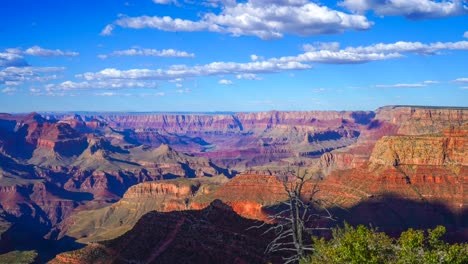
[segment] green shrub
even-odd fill
[[[427,231],[410,229],[402,233],[398,239],[392,239],[384,233],[361,225],[355,228],[345,223],[344,228],[335,228],[332,233],[333,237],[328,241],[322,238],[313,238],[314,244],[314,252],[300,262],[304,264],[327,263],[333,264],[338,263],[350,263],[348,264],[367,263],[371,264],[378,263],[397,263],[402,264],[425,263],[429,264],[436,263],[453,263],[457,264],[468,263],[468,244],[449,244],[440,239],[446,232],[445,227],[439,226],[432,230]]]

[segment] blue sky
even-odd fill
[[[5,0],[0,5],[0,112],[59,111],[257,111],[280,110],[372,110],[385,105],[401,105],[468,106],[468,1],[394,0],[387,1],[367,0],[316,1],[300,0],[207,0],[203,1],[181,0],[159,0],[43,1]]]

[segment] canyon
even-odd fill
[[[249,250],[238,259],[243,263],[269,260],[252,245],[263,245],[269,237],[255,238],[255,234],[239,230],[258,221],[266,221],[274,208],[287,198],[281,177],[292,168],[306,169],[313,179],[306,186],[306,193],[315,186],[320,189],[317,197],[329,201],[329,208],[339,218],[353,224],[372,224],[387,232],[396,234],[409,227],[428,228],[444,223],[451,239],[464,242],[468,238],[466,189],[468,177],[468,112],[467,108],[399,106],[386,106],[373,111],[352,111],[270,112],[219,114],[145,113],[35,113],[24,115],[0,114],[0,247],[4,253],[26,244],[32,248],[43,239],[60,243],[59,252],[40,252],[40,261],[50,260],[58,253],[81,246],[75,243],[91,243],[80,251],[58,255],[53,263],[85,263],[91,252],[101,252],[108,264],[111,252],[120,252],[125,239],[145,236],[145,229],[154,230],[159,225],[165,228],[154,234],[163,238],[171,237],[170,243],[153,247],[163,248],[162,252],[138,248],[134,252],[144,252],[144,260],[166,263],[178,247],[169,246],[186,239],[187,250],[202,252],[197,232],[187,227],[187,218],[200,224],[200,230],[226,230],[221,236],[230,237],[237,232],[244,234]],[[121,260],[135,259],[131,252],[125,250],[118,254]],[[209,216],[224,207],[227,220]],[[240,224],[229,229],[220,226],[233,219]],[[205,243],[218,246],[215,238],[207,237]],[[232,249],[223,248],[224,252],[239,252],[235,242]],[[211,256],[216,259],[223,253],[216,251]],[[35,235],[29,238],[21,232]],[[207,220],[212,227],[203,226]]]

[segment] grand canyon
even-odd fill
[[[0,264],[231,264],[468,264],[468,64],[468,0],[99,0],[63,1],[1,0],[0,5]]]
[[[248,229],[264,221],[266,226],[275,224],[268,220],[276,205],[288,199],[280,177],[291,168],[305,169],[312,175],[311,182],[305,185],[305,192],[309,192],[313,185],[319,188],[318,196],[329,202],[328,208],[338,221],[323,224],[330,226],[346,221],[352,225],[371,224],[390,234],[398,234],[408,228],[431,228],[441,224],[447,228],[447,238],[452,241],[464,241],[468,239],[466,186],[468,178],[468,108],[445,107],[386,106],[373,111],[335,111],[227,113],[223,114],[199,113],[96,113],[92,112],[60,113],[0,114],[0,192],[1,254],[13,251],[35,251],[38,255],[35,261],[57,263],[122,263],[141,261],[148,263],[186,263],[191,259],[200,263],[254,263],[279,262],[279,256],[265,254],[264,249],[271,238],[271,234],[261,235],[266,230]]]

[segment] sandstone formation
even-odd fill
[[[165,212],[185,210],[192,208],[192,200],[202,197],[213,192],[223,184],[229,180],[225,177],[221,176],[211,178],[181,179],[140,183],[129,188],[122,198],[118,202],[102,208],[90,210],[81,210],[66,220],[59,226],[60,232],[59,237],[67,236],[76,238],[81,243],[112,239],[124,233],[132,228],[141,216],[151,211]]]
[[[258,224],[256,221],[246,219],[239,216],[228,206],[217,199],[203,210],[176,211],[167,213],[162,213],[154,211],[146,214],[141,218],[132,230],[117,238],[109,241],[91,244],[81,250],[60,254],[50,264],[67,263],[192,263],[265,263],[269,261],[280,263],[279,259],[272,259],[264,254],[265,246],[271,238],[262,234],[268,226],[260,228],[250,228]]]

